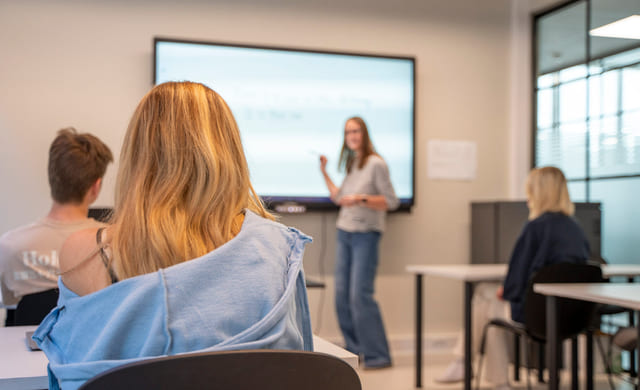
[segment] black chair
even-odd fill
[[[89,208],[88,215],[89,218],[92,218],[100,222],[108,223],[110,220],[113,214],[113,209],[111,208]]]
[[[7,308],[6,310],[5,327],[14,326],[15,326],[14,321],[15,323],[15,308]]]
[[[597,310],[597,314],[598,318],[602,316],[607,316],[619,314],[624,313],[629,313],[633,314],[633,310],[628,309],[617,305],[603,304],[598,304]],[[589,262],[596,265],[603,266],[607,265],[608,263],[603,257],[599,256],[590,259]],[[605,282],[609,282],[610,280],[606,278]]]
[[[500,318],[492,319],[484,328],[480,348],[480,358],[477,379],[477,384],[479,389],[482,366],[482,360],[486,346],[486,337],[488,329],[493,326],[506,330],[525,338],[525,354],[527,369],[531,368],[529,348],[531,342],[546,344],[546,297],[533,291],[533,284],[538,283],[591,283],[604,281],[601,269],[598,265],[588,264],[560,263],[547,266],[539,270],[531,279],[525,295],[524,306],[525,320],[524,324]],[[567,299],[558,299],[558,339],[563,340],[575,337],[589,328],[593,322],[597,307],[596,303]],[[530,382],[529,375],[527,375],[527,386],[530,390]],[[577,375],[572,378],[577,383]],[[577,374],[577,366],[574,371]]]
[[[626,326],[624,327],[620,327],[610,338],[610,344],[615,345],[623,351],[627,352],[633,357],[638,345],[638,329],[634,326]],[[630,369],[626,375],[622,372],[616,372],[616,375],[628,382],[638,384],[637,375]],[[611,355],[609,354],[609,360],[605,360],[606,367],[609,380],[612,390],[615,390],[611,377],[615,373],[611,365]],[[630,368],[632,368],[633,361],[630,361]]]
[[[613,372],[611,363],[612,359],[612,349],[614,342],[615,335],[608,330],[618,328],[619,325],[610,320],[611,316],[627,313],[630,325],[634,325],[634,311],[621,306],[606,304],[599,304],[597,310],[597,320],[594,324],[593,331],[594,335],[608,337],[608,343],[606,349],[603,345],[601,337],[596,337],[595,340],[607,373],[611,390],[616,390],[611,376]],[[631,377],[635,377],[635,357],[632,352],[630,355],[630,372]],[[609,263],[603,258],[600,256],[590,259],[590,262],[600,265],[606,265]],[[633,282],[634,277],[630,277],[627,282]],[[612,282],[608,278],[605,282]],[[603,328],[609,329],[603,332]]]
[[[13,315],[13,326],[39,325],[46,315],[55,307],[56,307],[59,294],[59,290],[56,288],[37,293],[30,294],[23,296],[17,306]]]
[[[339,358],[322,353],[282,350],[242,350],[204,353],[186,354],[149,359],[120,366],[99,374],[81,386],[80,390],[145,389],[193,389],[244,390],[281,390],[294,389],[317,390],[361,390],[361,383],[355,370],[348,364]]]

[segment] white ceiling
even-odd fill
[[[584,0],[538,19],[538,54],[539,74],[543,74],[553,70],[584,62],[586,57],[586,50],[587,30],[607,24],[633,14],[640,14],[640,0],[592,0],[589,28],[587,28],[587,6]],[[628,48],[640,46],[640,40],[595,37],[591,37],[590,46],[590,57],[595,58]]]

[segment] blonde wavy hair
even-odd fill
[[[528,176],[526,184],[526,191],[528,200],[529,212],[529,220],[533,220],[545,212],[560,212],[568,216],[574,215],[575,206],[570,199],[566,179],[562,171],[555,167],[540,167],[532,170]]]
[[[240,232],[245,208],[265,218],[273,219],[273,215],[267,212],[252,186],[237,124],[230,109],[220,95],[204,85],[190,82],[168,82],[155,87],[143,97],[132,117],[126,133],[121,153],[117,180],[111,244],[113,268],[120,280],[152,272],[201,256],[226,243]]]

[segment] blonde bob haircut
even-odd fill
[[[569,195],[566,178],[561,170],[555,167],[543,167],[532,170],[527,178],[526,187],[529,209],[529,220],[533,220],[545,212],[559,212],[569,216],[573,215],[574,211],[574,205],[571,201]]]
[[[251,185],[248,167],[242,146],[238,127],[230,109],[220,95],[204,85],[190,82],[168,82],[155,87],[142,98],[130,121],[122,148],[117,179],[112,234],[113,268],[119,280],[156,271],[203,255],[226,243],[239,233],[246,208],[265,218],[273,219],[272,215],[267,212]]]

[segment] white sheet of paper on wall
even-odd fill
[[[427,155],[427,171],[429,179],[454,180],[472,180],[476,178],[477,164],[477,146],[475,142],[469,141],[460,141],[438,140],[428,140]]]

